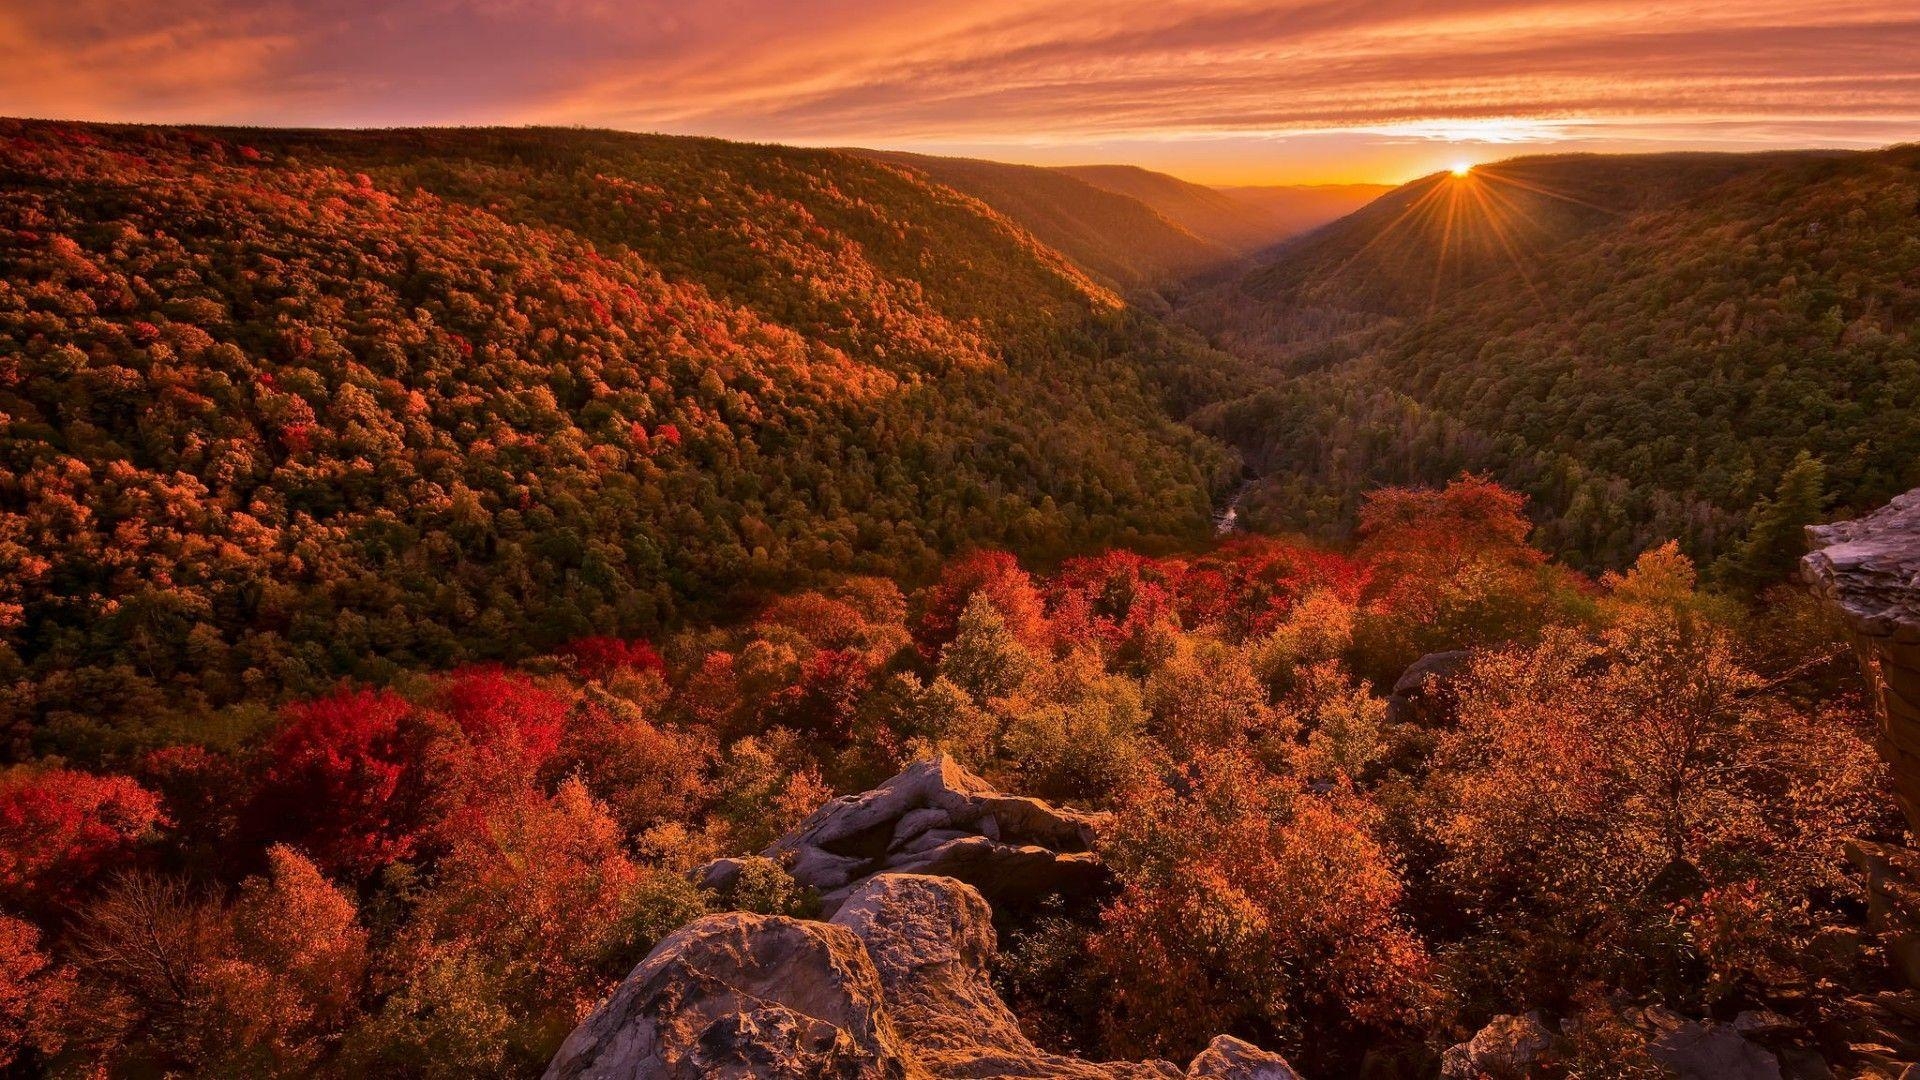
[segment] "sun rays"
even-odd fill
[[[1485,165],[1462,161],[1415,184],[1409,201],[1333,271],[1341,275],[1362,263],[1377,269],[1396,264],[1425,285],[1425,311],[1435,310],[1448,289],[1510,269],[1520,285],[1537,299],[1544,299],[1533,265],[1546,246],[1559,240],[1565,215],[1618,214],[1622,211],[1540,181],[1536,171],[1521,162]]]

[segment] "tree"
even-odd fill
[[[236,952],[297,992],[307,1015],[301,1024],[310,1038],[320,1039],[343,1028],[355,1007],[368,962],[368,933],[360,925],[354,900],[322,875],[313,862],[291,848],[276,844],[267,851],[268,872],[245,881],[231,913]]]
[[[356,880],[365,878],[386,864],[414,854],[424,825],[424,806],[428,796],[424,763],[427,731],[411,703],[389,691],[342,689],[326,696],[290,706],[268,750],[266,772],[248,817],[259,828],[300,845],[324,868]]]
[[[0,774],[0,901],[13,910],[53,913],[77,901],[104,871],[128,868],[141,846],[154,839],[159,829],[169,824],[157,797],[126,776],[99,776],[70,770],[18,767]]]
[[[1722,580],[1750,595],[1789,576],[1806,550],[1805,527],[1824,520],[1826,468],[1821,461],[1802,448],[1782,475],[1773,497],[1760,500],[1749,514],[1752,524],[1744,541],[1715,568]]]
[[[1028,648],[1045,648],[1050,638],[1040,596],[1031,579],[1010,554],[999,551],[974,551],[950,561],[943,569],[940,580],[917,598],[919,614],[913,629],[914,640],[928,657],[935,656],[960,631],[963,616],[978,595],[991,602],[1012,637]]]
[[[1244,651],[1205,635],[1182,635],[1174,639],[1172,653],[1151,671],[1144,684],[1144,698],[1150,717],[1149,731],[1178,758],[1188,760],[1214,752],[1249,752],[1256,742],[1275,745],[1289,742],[1295,732],[1290,718],[1276,714],[1269,704],[1266,688],[1254,671]]]
[[[1402,889],[1389,854],[1368,832],[1366,807],[1354,800],[1311,796],[1232,753],[1200,757],[1183,775],[1184,797],[1163,787],[1123,810],[1103,848],[1123,883],[1123,891],[1105,912],[1088,949],[1097,975],[1113,982],[1101,1019],[1112,1052],[1128,1056],[1190,1054],[1207,1032],[1229,1031],[1270,1044],[1291,1042],[1303,1031],[1343,1031],[1350,1039],[1410,1019],[1426,995],[1428,957],[1397,911]]]
[[[969,599],[959,619],[956,634],[940,652],[939,667],[940,675],[965,692],[979,705],[1012,695],[1037,670],[1038,661],[1029,649],[1010,628],[1005,617],[991,597],[983,592]]]
[[[71,970],[57,966],[40,948],[41,931],[28,922],[0,914],[0,1070],[19,1062],[24,1051],[47,1057],[61,1050],[60,1020],[71,1007],[73,984]]]

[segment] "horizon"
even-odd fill
[[[0,16],[0,114],[105,122],[332,128],[574,126],[814,147],[858,147],[1039,165],[1130,164],[1216,187],[1400,183],[1452,167],[1538,153],[1874,149],[1920,139],[1920,15],[1894,0],[1869,0],[1840,8],[1798,0],[1751,0],[1733,10],[1684,0],[1471,0],[1363,5],[1195,0],[1175,5],[1099,0],[1090,10],[1057,2],[901,0],[882,9],[835,0],[785,4],[741,0],[690,10],[654,2],[625,7],[592,0],[363,3],[321,13],[303,4],[198,0],[162,7],[26,0]]]
[[[959,153],[936,153],[884,145],[863,146],[792,142],[769,139],[738,139],[695,132],[652,131],[576,124],[515,124],[275,125],[269,124],[102,120],[56,116],[0,115],[0,119],[32,123],[119,126],[188,130],[291,132],[386,133],[413,131],[570,131],[667,138],[710,139],[734,143],[861,154],[894,153],[1064,170],[1088,168],[1136,168],[1191,184],[1221,190],[1269,188],[1328,189],[1363,187],[1397,188],[1447,173],[1464,176],[1468,171],[1525,159],[1577,156],[1746,155],[1773,154],[1848,154],[1881,152],[1907,145],[1920,145],[1920,138],[1866,146],[1784,146],[1745,150],[1666,148],[1643,150],[1598,150],[1581,147],[1557,147],[1479,158],[1462,158],[1457,152],[1433,167],[1401,178],[1373,180],[1243,181],[1212,181],[1127,160],[1063,160],[1053,164]]]

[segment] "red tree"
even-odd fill
[[[640,640],[627,640],[610,636],[590,636],[573,641],[562,647],[558,654],[573,661],[576,671],[590,679],[603,680],[621,671],[665,673],[664,661],[651,643]]]
[[[1020,568],[1012,555],[997,551],[977,551],[958,557],[946,565],[938,582],[927,589],[920,599],[921,613],[913,628],[913,638],[924,654],[932,657],[957,633],[960,616],[975,593],[984,592],[1001,614],[1009,630],[1028,647],[1050,649],[1051,638],[1041,598],[1030,576]]]
[[[167,822],[157,797],[126,776],[101,776],[61,769],[34,771],[19,769],[0,776],[0,904],[16,910],[41,911],[73,901],[102,870],[125,865],[139,845]]]
[[[269,747],[269,765],[250,817],[274,835],[296,843],[332,872],[359,878],[414,852],[422,822],[424,729],[411,703],[388,691],[344,690],[287,708],[284,725]]]

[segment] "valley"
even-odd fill
[[[1383,185],[1201,185],[1130,165],[1049,166],[569,128],[279,129],[0,121],[0,1066],[23,1076],[1266,1077],[1700,1077],[1735,1058],[1765,1076],[1897,1077],[1920,1061],[1904,805],[1913,767],[1882,725],[1907,692],[1911,502],[1825,531],[1802,587],[1807,525],[1863,516],[1920,481],[1920,151],[1529,155]]]

